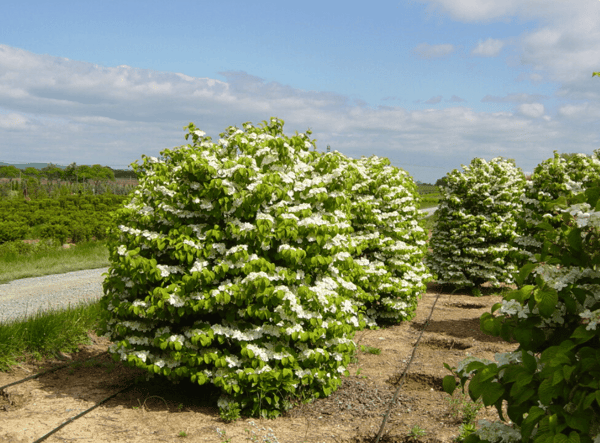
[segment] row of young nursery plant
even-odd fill
[[[112,181],[92,182],[86,182],[82,183],[59,180],[42,179],[35,177],[25,177],[20,179],[12,178],[0,178],[0,201],[5,200],[19,200],[23,199],[32,200],[47,199],[49,198],[54,199],[69,195],[83,194],[84,195],[99,195],[109,193],[117,195],[126,195],[134,189],[138,181],[133,178],[118,178]]]
[[[101,195],[71,195],[53,199],[28,200],[18,199],[0,201],[0,243],[25,239],[32,235],[44,239],[54,239],[64,243],[68,238],[75,242],[90,240],[92,237],[100,240],[106,238],[106,232],[111,224],[111,213],[121,206],[126,197],[111,194]]]
[[[566,157],[557,154],[537,166],[529,182],[512,162],[497,158],[488,163],[477,158],[462,172],[454,171],[448,175],[431,241],[432,250],[426,260],[441,282],[475,288],[484,281],[490,281],[493,285],[516,284],[517,289],[508,293],[492,310],[481,317],[481,327],[485,332],[519,344],[517,351],[496,355],[496,362],[470,357],[454,368],[447,367],[454,374],[444,379],[445,391],[454,392],[457,376],[463,389],[469,380],[468,392],[475,402],[480,397],[486,406],[495,406],[502,421],[493,423],[485,422],[465,441],[513,442],[600,442],[600,331],[596,328],[600,318],[600,200],[600,150],[590,156],[579,154]]]
[[[161,152],[161,159],[146,156],[137,171],[141,183],[124,208],[118,211],[109,242],[111,266],[104,284],[103,313],[99,333],[111,338],[113,355],[127,363],[177,381],[186,378],[201,385],[210,382],[222,390],[219,405],[223,418],[234,419],[242,412],[271,418],[290,408],[296,399],[326,396],[336,390],[355,350],[354,332],[365,326],[412,319],[420,296],[431,276],[422,262],[428,236],[419,223],[419,198],[414,182],[406,172],[391,166],[388,160],[375,157],[353,160],[337,152],[317,153],[309,131],[289,137],[283,133],[283,121],[274,118],[258,127],[246,122],[241,129],[228,127],[216,144],[191,123],[186,138],[193,143]]]

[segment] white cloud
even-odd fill
[[[14,130],[21,129],[21,130],[26,128],[28,123],[27,117],[21,114],[17,113],[9,113],[7,114],[0,114],[0,129]]]
[[[541,117],[544,113],[544,106],[539,103],[533,103],[531,104],[523,104],[518,107],[519,112],[524,115],[529,117],[536,118]]]
[[[505,44],[501,40],[489,38],[485,41],[479,40],[477,47],[471,51],[471,55],[476,55],[484,57],[494,57],[498,55]]]
[[[540,99],[549,98],[544,96],[536,94],[518,93],[513,93],[507,95],[503,97],[499,97],[487,95],[481,99],[482,102],[497,102],[520,103],[530,103]]]

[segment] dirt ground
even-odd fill
[[[220,443],[261,442],[265,443],[372,442],[378,431],[415,344],[424,326],[438,293],[434,284],[421,300],[414,321],[383,329],[359,332],[354,339],[358,344],[380,349],[380,355],[361,351],[339,390],[327,398],[300,405],[275,420],[242,418],[232,423],[225,423],[220,419],[216,405],[218,394],[212,389],[182,382],[178,386],[157,378],[136,384],[79,418],[69,423],[44,441],[51,442],[211,442]],[[484,334],[479,329],[479,316],[501,299],[500,295],[479,297],[442,293],[424,333],[386,425],[382,442],[448,442],[458,436],[462,410],[472,402],[462,400],[458,389],[453,407],[442,387],[443,376],[450,374],[443,366],[444,361],[453,366],[469,355],[493,359],[495,353],[511,351],[518,346]],[[29,443],[44,436],[58,426],[128,385],[139,372],[113,362],[106,352],[109,341],[92,336],[94,343],[60,360],[26,363],[8,373],[0,372],[1,386],[70,361],[78,363],[32,380],[0,390],[0,443]],[[481,408],[478,418],[497,419],[496,410]],[[426,433],[417,437],[415,425]],[[84,365],[80,362],[95,357]]]

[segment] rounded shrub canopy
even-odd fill
[[[419,223],[419,196],[416,185],[407,172],[390,165],[389,159],[373,157],[367,159],[363,158],[352,163],[359,176],[356,184],[352,186],[351,217],[352,228],[356,231],[351,235],[361,246],[361,257],[357,262],[365,267],[369,279],[351,280],[369,293],[380,293],[375,303],[369,301],[365,304],[366,312],[365,319],[371,324],[397,323],[414,317],[420,295],[426,291],[426,283],[433,278],[423,262],[427,246],[427,233]]]
[[[521,250],[521,265],[530,262],[538,262],[536,255],[542,251],[543,242],[539,227],[543,226],[556,228],[563,223],[563,212],[556,205],[556,201],[565,202],[593,187],[600,179],[600,162],[599,158],[600,150],[596,150],[591,156],[583,154],[572,154],[562,155],[555,151],[553,157],[540,163],[535,169],[531,179],[527,181],[524,193],[522,197],[523,207],[522,215],[518,219],[521,235],[514,240]]]
[[[438,284],[448,284],[460,287],[476,287],[486,282],[490,283],[493,287],[513,283],[512,273],[516,270],[516,247],[510,244],[518,234],[516,218],[521,208],[520,198],[524,186],[525,178],[521,170],[516,167],[513,160],[497,157],[488,162],[479,158],[473,159],[469,166],[463,166],[464,172],[454,170],[447,174],[445,186],[440,187],[442,195],[437,212],[437,220],[434,226],[430,243],[431,250],[426,258],[426,262],[437,277]]]
[[[288,138],[282,133],[283,121],[274,118],[257,128],[246,122],[243,130],[230,126],[215,144],[191,123],[186,138],[194,143],[161,152],[161,158],[147,157],[136,168],[140,183],[127,205],[116,213],[118,227],[112,231],[109,244],[111,263],[101,302],[105,310],[99,330],[114,342],[109,351],[129,364],[177,381],[186,378],[201,385],[209,382],[221,389],[220,411],[247,410],[251,415],[273,416],[290,407],[289,398],[326,396],[337,388],[354,351],[353,332],[380,317],[404,318],[413,315],[414,301],[428,276],[423,266],[408,267],[423,256],[422,234],[414,218],[414,192],[408,176],[381,165],[377,159],[349,160],[337,152],[324,155],[315,151],[309,131]],[[370,234],[378,243],[354,234],[353,222],[376,227],[391,220],[398,226],[403,242],[379,233]],[[363,202],[349,197],[360,179],[370,186],[382,184],[381,201]],[[354,219],[350,216],[360,203],[373,214]],[[389,261],[389,269],[378,262],[397,250],[397,262]],[[374,178],[382,167],[390,177],[390,184]],[[384,284],[400,284],[398,291]],[[378,295],[379,283],[385,296]]]

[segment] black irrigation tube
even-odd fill
[[[58,431],[68,424],[77,419],[81,417],[119,394],[133,385],[131,382],[130,384],[108,397],[91,407],[86,410],[75,416],[70,418],[66,421],[32,443],[39,443],[45,440],[50,436]]]
[[[429,316],[425,322],[424,326],[413,348],[412,352],[411,357],[402,374],[400,378],[398,386],[391,401],[387,411],[382,422],[378,433],[376,438],[375,443],[379,443],[392,408],[396,401],[400,390],[403,384],[406,374],[412,363],[416,353],[417,348],[425,330],[427,327],[431,318],[438,300],[442,292],[438,292],[437,296],[432,306]]]
[[[128,385],[79,414],[70,418],[66,421],[32,443],[39,443],[45,440],[50,436],[68,424],[81,417],[119,394],[133,385],[133,383],[129,383]],[[82,361],[77,361],[68,363],[39,373],[11,383],[4,386],[0,387],[0,393],[5,388],[25,382],[29,380],[35,379],[41,376],[78,363],[84,363],[100,356],[109,353],[106,351],[98,355]]]
[[[29,380],[37,378],[48,373],[54,372],[58,370],[74,364],[80,363],[79,361],[73,361],[75,362],[70,362],[48,370],[39,373],[11,383],[0,387],[0,392],[5,388],[22,383]],[[81,363],[84,363],[97,357],[107,353],[108,352],[104,352],[96,356],[83,361]]]

